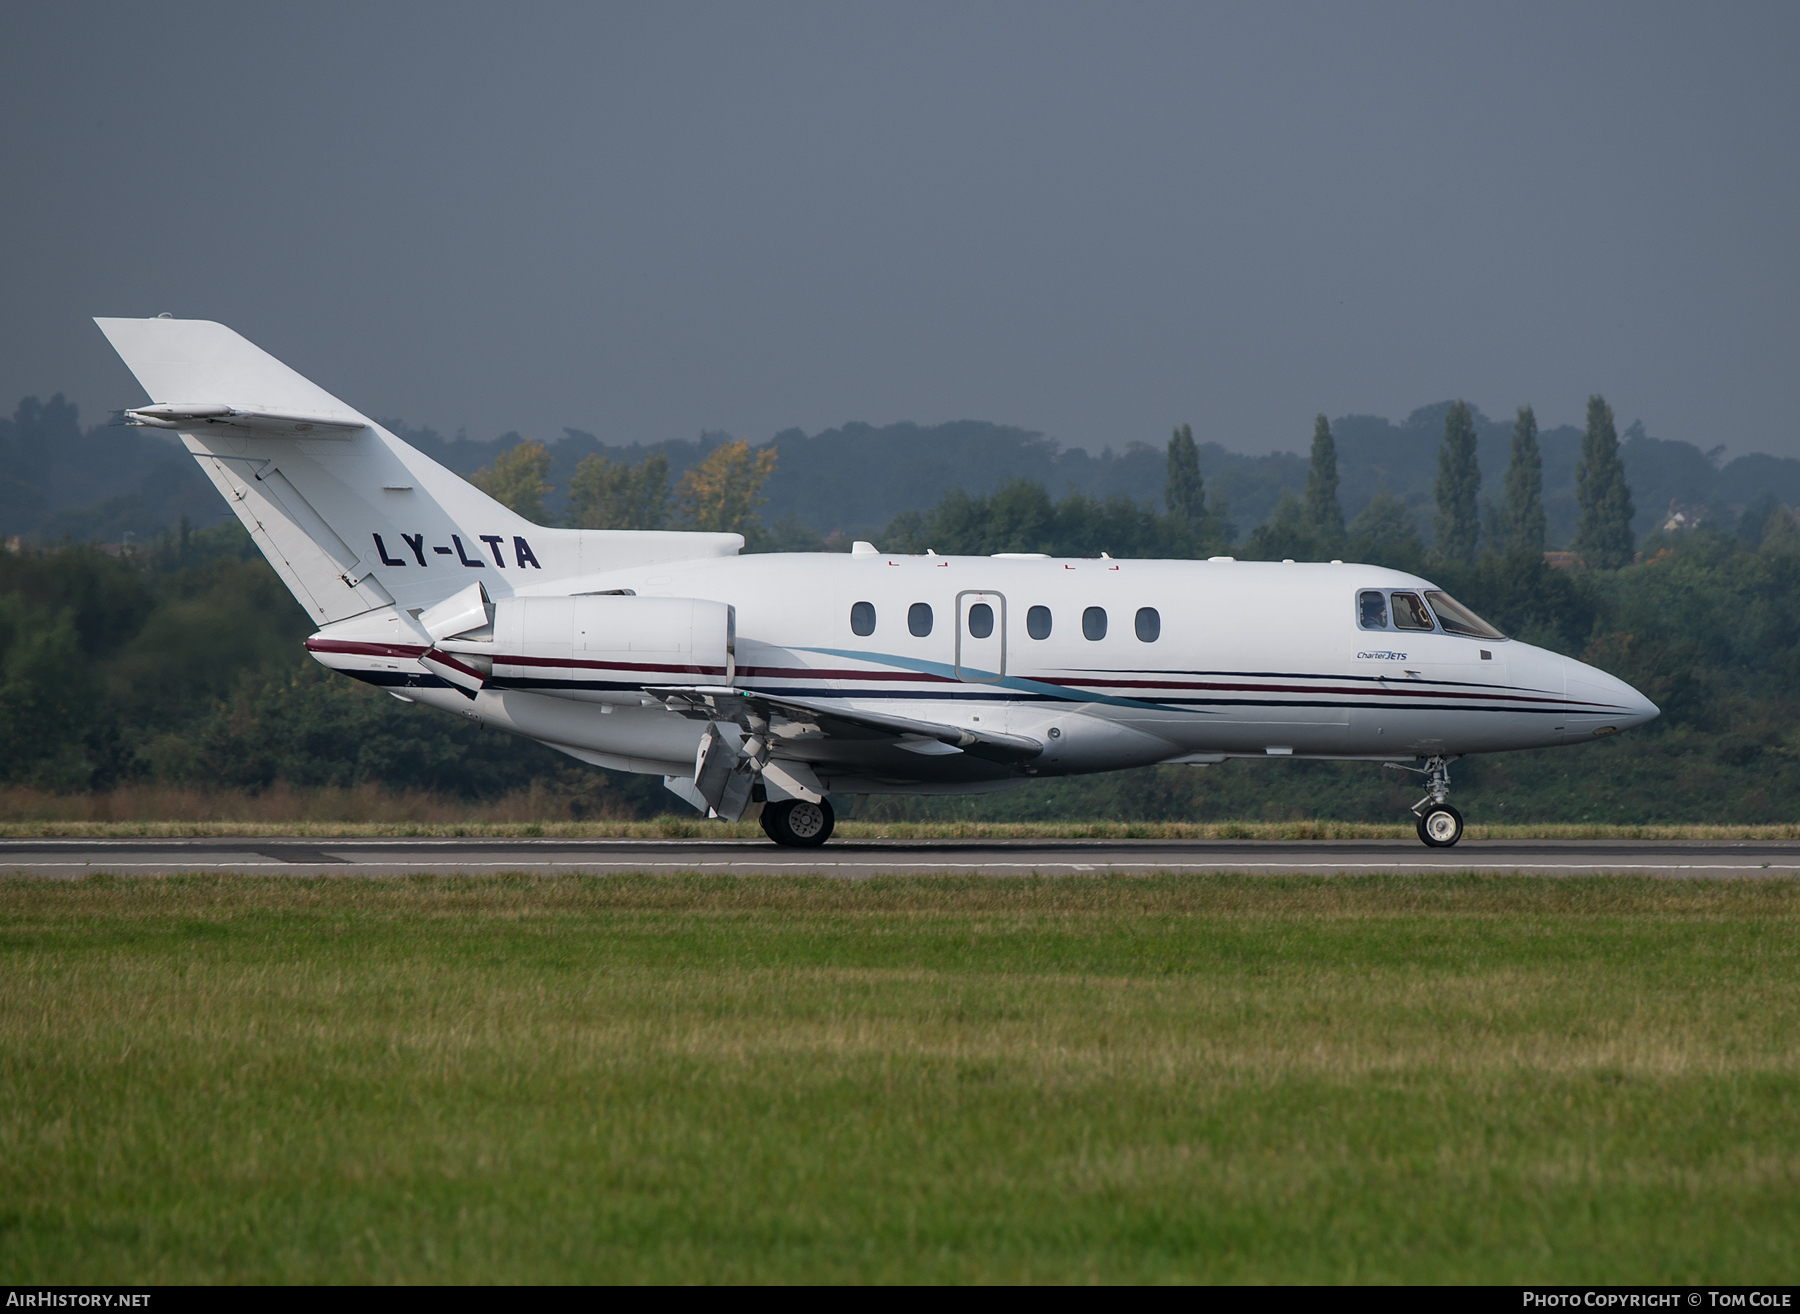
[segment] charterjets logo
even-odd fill
[[[1408,653],[1386,650],[1374,650],[1370,651],[1360,651],[1357,655],[1359,659],[1365,659],[1395,661],[1404,661],[1408,658]]]
[[[487,565],[480,548],[472,556],[459,535],[450,535],[450,545],[433,544],[427,547],[424,533],[414,534],[401,533],[400,537],[407,550],[421,567],[429,565],[427,550],[434,556],[455,557],[463,567],[483,568]],[[508,567],[542,569],[525,537],[512,536],[512,562],[508,563],[504,535],[481,535],[476,537],[491,552],[494,566],[502,568]],[[381,534],[375,532],[372,536],[381,564],[392,568],[410,564],[405,557],[391,556]]]

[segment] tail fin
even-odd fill
[[[550,529],[533,525],[223,325],[212,321],[96,319],[99,327],[149,394],[152,404],[126,412],[131,422],[176,430],[296,597],[321,625],[394,604],[412,611],[434,605],[478,580],[498,597],[640,564],[736,554],[743,542],[740,535]]]

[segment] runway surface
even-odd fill
[[[197,872],[381,877],[413,874],[695,872],[751,876],[812,874],[856,878],[905,873],[1016,875],[1030,874],[1219,872],[1332,874],[1492,872],[1568,876],[1614,873],[1682,877],[1775,877],[1800,875],[1800,841],[1713,841],[1517,840],[1465,841],[1452,850],[1431,850],[1415,841],[1099,840],[843,840],[812,850],[784,850],[762,840],[262,839],[232,837],[185,839],[37,839],[0,841],[0,874],[72,878],[94,873],[147,876]]]

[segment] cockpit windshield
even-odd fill
[[[1405,630],[1431,631],[1434,627],[1431,615],[1417,594],[1397,591],[1392,594],[1393,620],[1396,628]]]
[[[1501,632],[1443,591],[1428,590],[1425,595],[1442,628],[1448,633],[1473,637],[1497,640],[1506,638]]]

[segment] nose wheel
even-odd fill
[[[1428,793],[1411,808],[1417,815],[1417,832],[1421,841],[1429,847],[1446,848],[1455,845],[1463,835],[1464,821],[1459,811],[1446,801],[1450,783],[1446,757],[1436,756],[1427,760],[1424,769],[1391,762],[1383,765],[1391,769],[1412,771],[1426,776]]]
[[[1447,803],[1433,803],[1418,816],[1417,832],[1422,842],[1431,847],[1450,847],[1457,843],[1463,834],[1464,822],[1459,811]]]

